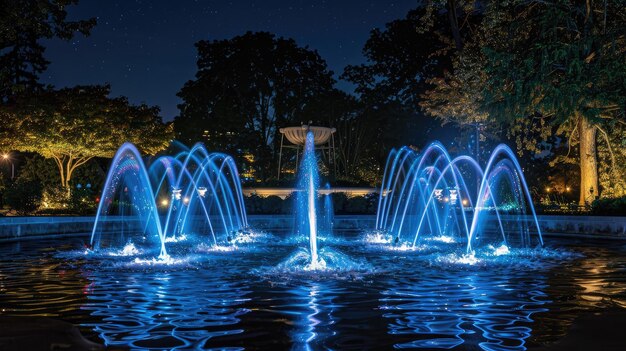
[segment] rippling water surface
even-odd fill
[[[609,308],[626,308],[626,244],[612,242],[548,241],[548,248],[516,251],[504,256],[476,255],[477,260],[468,260],[460,254],[446,254],[429,246],[418,250],[393,250],[347,238],[336,243],[323,243],[355,260],[363,269],[352,271],[298,272],[276,269],[295,249],[297,243],[274,239],[264,244],[252,243],[234,249],[181,251],[170,265],[136,263],[135,257],[85,254],[78,239],[36,242],[32,241],[0,245],[0,313],[4,315],[38,315],[63,319],[78,325],[88,338],[108,345],[144,349],[386,349],[392,348],[518,350],[550,343],[564,336],[578,315]]]

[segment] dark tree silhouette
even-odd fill
[[[279,128],[299,121],[303,110],[315,97],[331,90],[334,82],[326,63],[317,52],[297,45],[293,39],[278,38],[267,32],[248,33],[227,40],[201,41],[195,44],[198,50],[197,72],[194,80],[188,81],[177,95],[184,101],[179,106],[180,114],[175,121],[175,128],[178,139],[188,144],[203,140],[212,150],[221,150],[240,157],[247,154],[253,156],[258,178],[265,178],[271,174],[268,170],[274,170]]]
[[[0,103],[8,103],[16,94],[25,93],[41,88],[41,84],[38,82],[39,76],[47,67],[49,63],[44,56],[45,47],[40,43],[40,39],[60,38],[68,41],[78,32],[87,35],[96,23],[95,18],[85,20],[71,21],[67,20],[67,6],[78,4],[78,0],[4,0],[1,5],[0,16]]]

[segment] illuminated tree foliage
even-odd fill
[[[130,104],[125,97],[109,98],[110,86],[78,86],[59,90],[48,89],[40,93],[21,98],[14,106],[1,108],[0,113],[3,123],[0,127],[0,137],[4,148],[27,152],[34,152],[54,160],[58,168],[62,186],[68,189],[74,170],[95,157],[112,157],[120,145],[125,142],[131,142],[138,146],[144,153],[152,155],[166,148],[173,138],[173,127],[162,123],[158,107]]]
[[[598,140],[606,144],[606,153],[610,159],[612,178],[622,182],[622,176],[617,168],[614,139],[623,140],[624,134],[611,136],[611,132],[618,132],[616,127],[625,123],[626,93],[626,1],[572,1],[568,0],[538,1],[511,0],[500,2],[491,2],[484,19],[485,31],[497,35],[499,40],[485,47],[485,71],[488,77],[485,93],[488,108],[494,117],[507,122],[513,122],[519,127],[537,122],[542,126],[558,126],[558,132],[566,133],[570,148],[578,144],[578,160],[580,168],[580,205],[589,204],[600,192],[598,170]]]
[[[78,3],[78,0],[3,0],[1,4],[0,17],[0,103],[7,103],[13,96],[42,88],[37,78],[47,67],[49,63],[44,56],[45,49],[39,40],[54,38],[69,40],[78,32],[87,35],[96,23],[95,18],[85,20],[71,21],[67,20],[67,8]]]
[[[624,192],[624,165],[621,145],[624,141],[626,64],[625,45],[626,21],[626,1],[569,1],[565,0],[543,1],[511,0],[482,2],[470,11],[465,7],[457,13],[462,16],[471,12],[475,24],[461,49],[451,54],[452,68],[426,81],[433,85],[421,98],[420,105],[424,111],[446,123],[465,124],[480,123],[495,134],[503,126],[509,135],[517,140],[518,152],[530,154],[531,161],[544,163],[546,153],[552,157],[549,168],[578,162],[580,171],[568,179],[580,179],[579,204],[588,205],[597,196],[618,196]],[[442,6],[443,2],[433,2],[429,6]]]

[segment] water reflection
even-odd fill
[[[17,251],[13,245],[0,246],[0,314],[50,316],[77,324],[89,338],[113,347],[128,347],[134,349],[287,349],[304,350],[335,349],[348,350],[404,348],[445,349],[518,350],[549,344],[568,333],[571,323],[584,312],[610,307],[626,306],[626,259],[625,248],[575,247],[584,254],[570,260],[525,256],[509,261],[487,262],[477,266],[443,263],[431,259],[423,252],[383,253],[347,245],[341,248],[352,256],[366,259],[378,271],[352,275],[342,274],[321,276],[266,273],[260,276],[251,268],[278,262],[291,251],[291,247],[278,245],[247,252],[212,253],[189,257],[190,263],[175,268],[115,265],[124,259],[132,263],[132,258],[87,259],[83,256],[67,257],[46,245],[31,253],[25,244]],[[67,253],[68,248],[59,248],[61,253]]]
[[[473,272],[466,276],[448,277],[425,275],[424,279],[413,281],[409,284],[395,284],[383,293],[381,309],[386,311],[383,317],[391,319],[388,333],[401,336],[407,341],[394,344],[395,348],[432,348],[449,349],[463,344],[463,348],[479,348],[485,350],[526,350],[525,343],[532,332],[532,314],[548,311],[544,305],[550,301],[543,291],[546,286],[542,275],[534,275],[533,279],[522,276],[482,274],[478,272]]]
[[[89,302],[81,308],[88,311],[94,316],[100,317],[103,321],[84,325],[92,327],[109,346],[127,346],[139,348],[154,348],[177,349],[202,348],[208,341],[217,337],[243,333],[242,329],[237,326],[242,315],[249,311],[241,306],[247,299],[248,292],[239,284],[217,279],[207,274],[190,283],[186,272],[145,272],[141,274],[134,272],[94,272],[90,278],[96,283],[90,289]]]
[[[575,276],[573,282],[583,289],[579,294],[580,298],[595,306],[602,303],[609,304],[615,304],[622,308],[626,308],[626,282],[622,280],[615,280],[615,276],[626,274],[626,266],[617,262],[609,260],[602,256],[598,257],[590,257],[580,260],[579,269],[585,274]]]
[[[341,289],[333,286],[332,282],[310,282],[294,288],[290,290],[292,297],[293,304],[291,304],[293,316],[293,328],[290,334],[293,342],[292,350],[315,350],[328,348],[328,344],[329,338],[336,335],[336,331],[332,328],[337,322],[334,316],[335,309],[340,308],[334,301],[341,292]]]

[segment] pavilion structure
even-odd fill
[[[312,126],[310,121],[309,124],[293,127],[280,128],[281,138],[278,168],[278,178],[279,180],[282,172],[282,157],[285,149],[296,149],[296,170],[298,166],[300,152],[304,150],[304,146],[308,132],[312,132],[314,137],[314,142],[316,150],[321,150],[323,157],[328,157],[329,163],[333,165],[333,171],[336,175],[335,146],[334,134],[337,129],[328,127]],[[289,143],[285,143],[285,137]]]

